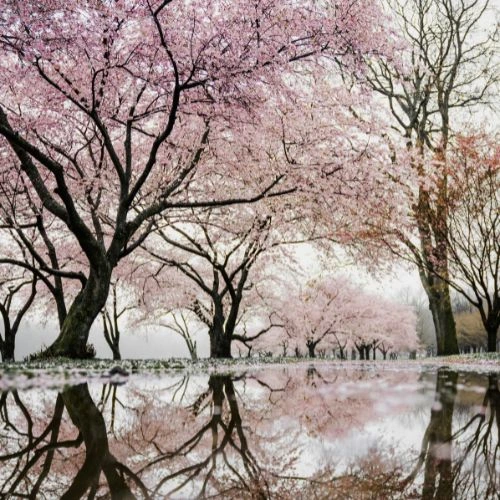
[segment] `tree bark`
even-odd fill
[[[121,356],[120,349],[119,351],[119,346],[115,346],[111,348],[112,350],[113,356],[113,360],[114,360],[118,361],[122,359]]]
[[[316,357],[315,350],[316,344],[313,342],[308,341],[306,345],[307,345],[309,356],[309,357],[314,358]]]
[[[116,336],[118,332],[110,332],[105,326],[104,333],[104,337],[108,345],[112,352],[113,360],[122,360],[121,356],[119,344],[119,340],[120,336]]]
[[[456,333],[456,328],[451,305],[449,287],[444,281],[434,276],[429,283],[425,287],[429,302],[429,308],[431,312],[436,333],[437,356],[457,354],[459,353],[458,343]]]
[[[210,339],[210,358],[217,358],[221,359],[226,358],[232,358],[231,351],[231,342],[224,338],[212,336]]]
[[[15,337],[9,336],[9,332],[5,332],[5,339],[2,343],[0,351],[2,358],[2,362],[14,362],[15,346]]]
[[[87,344],[91,326],[105,305],[107,299],[110,286],[112,268],[106,263],[97,268],[93,267],[90,272],[88,280],[84,287],[79,293],[72,304],[64,321],[59,335],[52,345],[41,356],[63,356],[73,358],[84,358],[88,357],[87,348]]]
[[[488,352],[496,352],[497,350],[497,343],[498,325],[494,324],[488,324],[487,326],[486,324],[487,336],[487,348]]]
[[[209,334],[210,340],[210,357],[213,358],[223,359],[232,358],[231,351],[231,336],[226,333],[221,325],[216,324],[211,327]]]

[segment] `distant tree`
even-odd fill
[[[192,332],[193,328],[193,323],[196,323],[196,315],[188,309],[185,310],[180,308],[179,309],[175,309],[168,314],[164,315],[164,319],[158,323],[161,326],[178,334],[184,341],[192,361],[198,360],[197,343]]]
[[[387,353],[414,350],[417,345],[415,322],[415,315],[410,307],[394,303],[360,290],[344,277],[322,276],[309,281],[299,292],[292,290],[285,296],[279,314],[283,317],[286,333],[299,349],[305,347],[310,357],[315,357],[317,348],[330,351],[336,349],[342,359],[346,359],[348,350],[355,347],[359,351],[361,359],[367,359],[379,348],[386,358]]]
[[[112,352],[113,360],[121,360],[121,355],[120,348],[121,332],[123,325],[123,319],[128,319],[130,325],[130,314],[133,312],[138,313],[138,304],[132,288],[125,280],[116,277],[111,284],[111,293],[106,304],[101,313],[104,337]]]
[[[247,346],[276,325],[272,320],[264,327],[250,330],[252,325],[246,318],[259,315],[259,311],[266,309],[261,292],[272,280],[272,275],[262,261],[262,255],[268,255],[268,259],[277,258],[276,251],[277,240],[272,235],[272,209],[267,215],[264,207],[231,208],[192,213],[186,221],[172,221],[164,227],[157,227],[155,233],[144,246],[147,253],[145,258],[152,261],[151,290],[145,299],[151,309],[156,309],[160,314],[169,313],[171,317],[167,324],[193,346],[184,324],[175,321],[182,309],[191,311],[193,317],[207,329],[210,340],[210,357],[231,357],[232,342],[237,341]],[[172,293],[159,295],[155,290],[155,283],[160,291],[171,289]]]
[[[15,357],[15,343],[17,334],[22,321],[28,312],[34,301],[37,291],[37,277],[26,271],[16,276],[18,268],[14,268],[14,273],[7,279],[5,273],[3,279],[0,283],[0,313],[2,320],[2,331],[0,331],[0,353],[3,361],[14,361]]]

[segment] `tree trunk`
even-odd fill
[[[309,357],[314,358],[316,357],[315,350],[316,344],[313,342],[307,342],[307,344],[306,344],[308,349]]]
[[[7,331],[5,334],[5,339],[2,343],[1,350],[0,348],[0,353],[2,357],[3,362],[14,362],[15,344],[15,336],[10,335]]]
[[[111,277],[111,266],[106,264],[97,269],[92,267],[87,283],[77,296],[71,306],[61,328],[61,331],[54,343],[41,355],[50,357],[63,356],[73,358],[84,358],[89,357],[87,350],[87,343],[91,327],[94,321],[105,305],[108,295]]]
[[[213,335],[210,339],[210,358],[232,358],[231,351],[231,342],[224,338],[217,337]]]
[[[283,343],[282,345],[283,351],[283,357],[287,357],[287,345]]]
[[[121,355],[118,344],[117,346],[112,347],[113,359],[113,360],[118,361],[122,359],[121,356]]]
[[[459,353],[458,343],[456,333],[456,328],[451,305],[449,286],[443,281],[436,277],[431,277],[432,283],[427,283],[427,286],[424,285],[429,301],[429,308],[431,312],[436,333],[437,356],[457,354]]]
[[[359,359],[362,360],[366,359],[365,358],[365,351],[364,346],[362,346],[358,348],[359,355]]]
[[[371,350],[370,346],[365,346],[365,359],[368,360],[370,359],[370,352]]]
[[[223,330],[219,328],[212,328],[210,332],[210,358],[231,358],[231,337],[225,334]]]
[[[486,326],[487,336],[487,351],[490,352],[496,352],[497,350],[497,341],[498,325],[494,324],[489,324],[489,322]]]
[[[116,332],[111,338],[111,333],[105,329],[104,333],[104,337],[108,345],[112,352],[112,359],[117,361],[122,359],[121,356],[119,345],[119,337],[120,336],[116,337]]]

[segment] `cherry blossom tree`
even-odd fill
[[[284,317],[287,335],[298,344],[298,348],[305,346],[310,357],[315,357],[318,346],[329,350],[334,349],[339,351],[341,359],[346,359],[348,349],[356,347],[360,354],[361,359],[369,359],[370,351],[381,350],[385,357],[389,351],[413,350],[417,347],[416,332],[416,316],[410,307],[394,303],[360,290],[347,280],[346,277],[323,276],[308,282],[298,293],[292,291],[290,295],[285,295],[285,300],[279,314]]]
[[[160,267],[152,269],[151,274],[165,288],[165,282],[173,279],[166,270],[174,268],[185,277],[175,287],[185,290],[194,284],[202,293],[189,292],[184,300],[173,302],[192,311],[209,330],[213,356],[229,356],[232,337],[251,349],[251,342],[268,333],[273,322],[270,318],[266,326],[249,333],[245,319],[252,301],[261,301],[262,293],[254,290],[255,285],[262,290],[278,286],[266,284],[273,272],[277,260],[294,262],[290,246],[312,241],[327,250],[333,240],[344,245],[363,242],[367,219],[372,211],[386,210],[388,201],[394,203],[394,196],[383,187],[382,181],[390,160],[390,150],[383,141],[372,140],[374,123],[360,122],[351,111],[351,105],[361,99],[369,104],[368,96],[335,85],[318,82],[314,90],[314,99],[294,99],[293,106],[282,102],[254,137],[261,146],[253,151],[245,145],[226,143],[232,154],[225,159],[227,165],[235,164],[230,175],[207,177],[205,187],[211,185],[223,190],[240,192],[249,186],[268,185],[274,177],[284,175],[295,179],[298,188],[285,196],[269,198],[251,206],[194,210],[190,213],[167,213],[154,224],[155,234],[143,246]],[[236,164],[256,165],[249,176],[237,171]],[[303,85],[314,76],[306,70],[294,83]],[[169,303],[155,306],[165,311],[172,307],[172,298]],[[246,332],[242,335],[234,332],[238,324]],[[263,165],[267,167],[256,177],[253,173]],[[286,349],[286,338],[282,336],[282,348]],[[151,291],[149,302],[158,292]],[[253,314],[258,314],[259,307],[251,309]]]
[[[107,302],[101,313],[104,337],[112,352],[114,360],[121,360],[120,345],[121,334],[123,327],[123,323],[131,323],[131,315],[138,315],[139,302],[136,296],[135,291],[129,284],[118,276],[111,282],[111,292]]]
[[[15,339],[22,318],[35,303],[38,310],[42,310],[47,297],[56,305],[60,325],[64,319],[66,312],[63,283],[63,277],[74,278],[79,275],[62,268],[64,263],[58,259],[46,221],[28,196],[20,175],[3,176],[0,186],[0,231],[1,235],[0,254],[0,265],[3,287],[6,294],[3,304],[4,340],[4,359],[14,359]],[[24,300],[24,306],[20,307],[17,316],[11,320],[9,316],[16,308]]]
[[[219,2],[127,1],[44,2],[4,0],[0,19],[1,75],[0,129],[2,157],[18,163],[28,184],[48,212],[63,224],[75,242],[75,251],[85,258],[83,287],[69,307],[60,334],[46,355],[84,356],[90,327],[106,302],[113,269],[146,239],[158,214],[175,208],[204,207],[254,201],[290,188],[280,187],[281,176],[254,192],[232,193],[216,192],[213,197],[203,190],[202,175],[195,197],[184,190],[204,164],[224,166],[224,153],[209,145],[211,138],[231,134],[246,144],[251,144],[248,137],[237,136],[236,124],[260,120],[259,105],[269,99],[269,93],[283,88],[284,72],[291,62],[338,58],[344,65],[357,67],[360,55],[383,51],[388,42],[376,20],[383,19],[374,1],[342,2],[331,6],[311,1],[299,6],[293,1]]]
[[[198,360],[197,342],[195,338],[195,334],[193,331],[193,323],[196,323],[197,317],[191,310],[179,308],[173,310],[168,314],[167,314],[165,319],[159,323],[159,325],[179,335],[184,341],[192,361]]]
[[[145,300],[153,304],[148,307],[164,314],[171,308],[189,310],[196,320],[208,330],[211,357],[231,357],[231,348],[233,341],[239,341],[249,348],[251,343],[278,325],[271,317],[268,324],[262,327],[248,320],[265,310],[265,288],[272,285],[274,275],[268,269],[270,261],[278,258],[279,233],[273,235],[272,218],[281,218],[274,211],[272,202],[258,206],[230,208],[191,213],[188,219],[172,222],[165,227],[157,229],[155,234],[144,246],[147,258],[158,264],[153,269],[152,276],[158,288],[149,290]],[[186,339],[187,324],[174,323],[174,329]],[[177,301],[168,300],[168,295],[158,292],[172,286],[172,295],[176,295]],[[261,261],[265,253],[267,260]]]
[[[289,290],[282,303],[278,306],[279,314],[283,317],[287,336],[291,338],[296,345],[296,351],[305,347],[310,357],[315,357],[318,346],[327,346],[330,350],[334,345],[342,350],[346,345],[339,340],[346,332],[343,322],[351,319],[351,312],[357,316],[357,312],[349,311],[349,306],[356,295],[356,291],[347,283],[329,276],[308,281],[304,286],[297,285],[296,290]]]
[[[417,318],[413,307],[388,301],[379,300],[377,304],[377,314],[373,321],[371,328],[374,328],[376,333],[373,343],[374,356],[377,349],[382,353],[384,359],[387,359],[387,354],[391,353],[396,354],[402,352],[414,353],[419,347],[419,342],[417,334]]]
[[[44,209],[38,198],[34,196],[21,170],[11,156],[7,155],[4,159],[10,167],[1,170],[0,199],[0,230],[2,234],[2,244],[0,250],[0,260],[2,271],[14,268],[27,279],[31,272],[32,278],[39,281],[36,297],[35,306],[38,311],[43,311],[45,317],[50,317],[55,306],[60,327],[67,316],[66,302],[76,295],[79,286],[86,277],[80,272],[79,260],[75,253],[73,243],[67,232],[62,231],[62,227],[58,220]]]

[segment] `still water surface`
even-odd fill
[[[446,369],[436,371],[368,370],[340,368],[330,364],[277,366],[250,369],[232,374],[168,374],[154,377],[130,376],[122,386],[89,382],[54,391],[45,387],[0,392],[0,498],[264,498],[387,499],[395,498],[475,499],[500,498],[500,374],[459,373]]]

